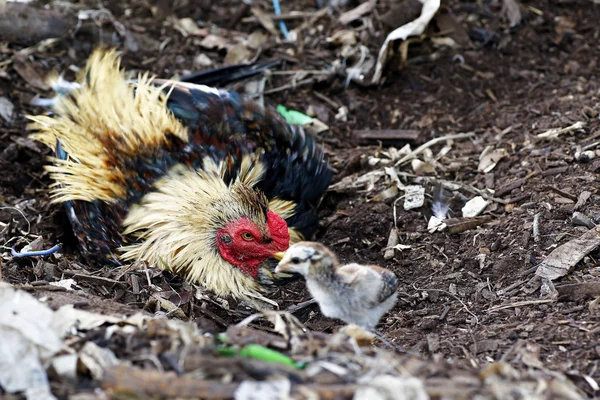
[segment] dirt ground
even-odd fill
[[[321,208],[321,228],[316,239],[331,247],[343,262],[374,263],[394,270],[401,282],[398,305],[382,321],[377,329],[391,342],[431,360],[475,371],[497,360],[507,361],[519,371],[534,369],[566,375],[584,396],[597,397],[600,374],[600,316],[593,300],[600,296],[600,273],[596,253],[590,252],[569,274],[553,281],[557,292],[546,293],[535,267],[557,247],[583,234],[600,220],[597,171],[600,166],[596,153],[600,138],[600,85],[597,78],[600,53],[600,6],[592,1],[536,0],[522,2],[523,19],[519,25],[510,29],[499,2],[452,1],[442,4],[443,15],[456,24],[452,30],[433,24],[420,41],[409,44],[407,63],[403,66],[397,48],[379,86],[347,84],[342,76],[313,73],[295,76],[296,80],[313,79],[297,86],[290,84],[293,74],[271,74],[266,91],[289,85],[264,96],[265,104],[281,105],[307,113],[311,110],[332,129],[320,135],[337,173],[335,183],[390,166],[390,148],[416,147],[442,135],[473,132],[472,138],[432,146],[434,157],[447,144],[450,151],[436,159],[430,177],[460,185],[461,189],[446,192],[451,201],[450,217],[460,217],[463,204],[480,192],[493,199],[483,213],[487,221],[457,233],[427,231],[434,181],[421,179],[408,162],[397,168],[403,184],[423,183],[428,197],[423,207],[404,211],[401,193],[380,201],[381,193],[393,186],[386,174],[370,187],[340,188],[327,193]],[[229,30],[219,33],[227,38],[264,30],[248,10],[241,21],[231,20],[241,8],[239,1],[195,2],[177,1],[164,18],[160,9],[153,14],[146,0],[102,2],[111,15],[52,45],[3,41],[0,46],[0,95],[15,105],[11,121],[0,118],[0,184],[2,233],[2,280],[25,288],[54,308],[71,302],[88,311],[129,314],[142,309],[152,313],[162,310],[149,281],[163,289],[160,295],[178,306],[185,318],[208,332],[220,332],[252,312],[246,308],[212,299],[197,300],[190,285],[167,273],[112,270],[89,265],[78,254],[63,208],[49,203],[48,188],[51,182],[43,168],[48,150],[28,139],[24,114],[40,111],[29,104],[34,95],[49,95],[41,78],[53,69],[73,78],[73,66],[82,67],[91,49],[102,40],[124,51],[124,68],[134,71],[150,71],[161,77],[175,77],[207,67],[198,63],[198,54],[206,54],[214,67],[224,65],[227,49],[206,49],[200,35],[182,35],[171,21],[186,17]],[[302,48],[270,38],[260,51],[259,60],[285,59],[284,64],[274,71],[327,71],[339,56],[340,47],[325,40],[341,29],[356,29],[361,42],[375,55],[390,29],[380,21],[396,3],[379,2],[365,29],[358,20],[343,28],[336,19],[357,4],[333,7],[331,13],[313,22],[304,32]],[[311,331],[333,333],[342,325],[321,315],[315,304],[297,310],[294,315]],[[20,236],[19,247],[39,236],[39,249],[63,243],[61,255],[40,258],[14,259],[9,252]],[[283,310],[310,298],[301,281],[278,291],[273,297]],[[414,140],[365,141],[360,132],[383,129],[417,131]],[[478,172],[479,156],[487,146],[507,152],[490,173]],[[48,291],[47,283],[74,276],[80,291]],[[384,259],[390,231],[396,225],[403,249]],[[581,121],[584,127],[548,140],[536,136],[552,128],[564,128]],[[316,12],[317,3],[299,0],[282,5],[285,11]],[[97,9],[97,1],[84,1],[62,6],[67,14],[84,9]],[[65,398],[85,386],[66,386],[53,382]],[[129,44],[115,31],[116,20],[138,45]],[[450,37],[463,46],[439,45],[433,38]],[[347,108],[347,120],[335,119],[341,106]],[[290,29],[311,18],[286,21]],[[33,45],[27,56],[14,58],[18,51]],[[587,159],[575,156],[584,150],[592,150]],[[263,10],[271,10],[269,2],[259,2]]]

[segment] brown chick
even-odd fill
[[[392,308],[396,301],[398,283],[396,275],[387,269],[372,265],[362,265],[354,263],[341,266],[336,256],[327,248],[321,244],[313,242],[299,242],[290,247],[286,252],[275,271],[279,273],[298,273],[305,277],[308,290],[318,303],[323,314],[328,317],[337,318],[349,324],[355,324],[370,330],[374,329],[382,316]]]

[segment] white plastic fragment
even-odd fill
[[[421,207],[423,206],[425,198],[425,188],[421,186],[417,185],[409,185],[404,187],[405,193],[404,206],[404,210],[409,210]]]
[[[75,354],[68,354],[55,357],[51,363],[52,367],[58,376],[68,379],[75,379],[77,374],[77,368],[78,356]]]
[[[62,349],[63,343],[57,335],[50,329],[53,313],[51,309],[26,292],[14,289],[11,285],[0,282],[0,347],[0,385],[6,393],[25,392],[27,399],[56,399],[51,393],[44,365],[53,355]]]
[[[431,216],[429,220],[427,230],[431,233],[444,230],[447,226],[444,222],[445,221],[435,216]]]
[[[383,72],[383,68],[388,56],[388,50],[390,43],[395,40],[406,40],[407,37],[419,35],[423,33],[431,20],[437,12],[440,6],[440,0],[419,0],[423,5],[420,16],[416,19],[392,31],[387,37],[379,52],[375,72],[372,78],[372,83],[378,83],[380,80]]]
[[[8,98],[4,97],[0,97],[0,117],[1,117],[7,122],[11,122],[14,109],[14,105],[13,104]]]
[[[68,278],[70,279],[65,279],[55,282],[50,282],[49,285],[64,288],[68,290],[74,290],[73,286],[77,286],[77,282],[73,279]]]
[[[472,199],[468,201],[462,209],[462,214],[465,218],[478,216],[482,213],[489,203],[482,196],[477,196]]]
[[[353,400],[361,400],[365,399],[374,400],[386,400],[390,399],[399,400],[430,400],[425,388],[424,384],[421,379],[414,377],[399,377],[388,375],[379,375],[363,386],[356,390]]]
[[[291,384],[288,379],[276,379],[278,380],[258,381],[243,381],[235,392],[234,397],[235,400],[281,400],[290,398]]]

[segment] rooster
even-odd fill
[[[52,115],[31,116],[35,138],[57,151],[46,168],[55,182],[52,191],[53,201],[66,204],[67,214],[83,254],[116,266],[129,262],[142,262],[180,275],[222,297],[230,296],[256,304],[255,299],[265,300],[264,291],[294,279],[292,274],[274,274],[275,255],[287,249],[290,244],[313,236],[317,226],[316,209],[332,178],[332,171],[315,139],[299,128],[288,125],[273,110],[265,109],[235,93],[190,83],[154,79],[145,74],[132,81],[125,80],[118,54],[113,50],[100,49],[92,53],[78,83],[64,84],[52,102]]]

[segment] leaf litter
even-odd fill
[[[67,350],[43,364],[51,390],[70,394],[91,391],[67,380],[88,381],[99,392],[198,397],[217,387],[220,397],[234,398],[241,383],[253,390],[277,375],[276,390],[301,398],[313,393],[351,398],[360,390],[389,391],[404,388],[417,396],[464,398],[502,398],[514,392],[524,396],[579,398],[596,396],[598,375],[594,335],[598,333],[596,249],[587,236],[600,215],[596,190],[597,85],[591,77],[598,51],[590,42],[598,10],[577,13],[577,6],[556,5],[550,17],[544,3],[497,2],[465,9],[456,1],[440,7],[418,35],[396,41],[397,51],[388,51],[380,87],[370,88],[368,83],[387,33],[419,16],[387,26],[380,17],[398,5],[368,2],[344,25],[337,18],[361,5],[324,4],[323,9],[293,2],[283,4],[281,14],[274,14],[271,2],[251,4],[263,12],[258,19],[246,4],[217,4],[211,10],[174,1],[155,21],[137,13],[150,7],[142,1],[122,6],[107,0],[98,11],[49,4],[76,15],[73,34],[23,48],[18,43],[0,46],[1,95],[14,106],[1,151],[8,172],[2,178],[2,202],[21,211],[27,220],[6,208],[0,212],[2,239],[8,252],[2,256],[2,278],[34,296],[64,317]],[[323,226],[318,239],[332,246],[344,261],[375,262],[393,269],[402,281],[397,308],[384,319],[380,328],[386,339],[420,355],[392,354],[376,341],[341,332],[336,322],[326,319],[310,304],[296,308],[294,319],[281,315],[255,319],[236,331],[232,328],[250,312],[237,303],[220,301],[168,275],[140,270],[112,271],[92,268],[72,250],[38,259],[12,258],[9,249],[21,237],[20,246],[39,238],[40,250],[65,239],[61,210],[48,205],[45,195],[49,181],[42,171],[44,150],[33,148],[19,128],[31,95],[47,96],[44,75],[52,69],[72,74],[85,58],[85,48],[101,42],[122,47],[127,67],[167,76],[179,77],[206,65],[220,66],[226,61],[286,59],[282,68],[257,78],[259,84],[235,83],[234,90],[247,89],[270,105],[280,104],[321,121],[330,128],[319,133],[339,177],[323,202]],[[259,344],[308,365],[305,370],[245,357],[218,355],[219,332],[227,332],[228,348]],[[552,280],[535,274],[541,261],[553,266],[554,250],[574,241],[560,263],[560,276]],[[282,309],[309,301],[301,283],[276,294]],[[459,212],[469,201],[479,197],[488,203],[479,216],[464,218]],[[402,207],[410,186],[419,187],[418,208]],[[444,213],[436,207],[436,187],[444,187]],[[427,232],[427,220],[437,218],[446,229]],[[367,148],[353,141],[353,132],[367,132]],[[291,30],[286,42],[277,27],[282,20]],[[358,376],[379,377],[372,387]],[[144,308],[142,322],[127,320]],[[72,370],[83,355],[85,368]],[[548,140],[540,140],[539,133],[550,131]]]

